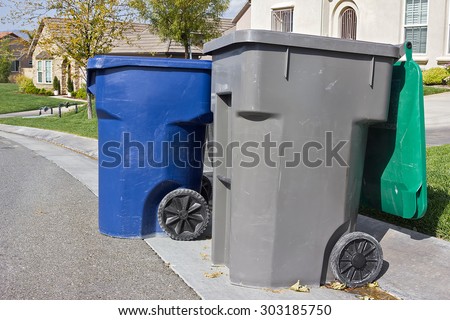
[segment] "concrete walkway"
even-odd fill
[[[379,281],[382,288],[402,299],[450,299],[450,242],[441,240],[365,217],[359,216],[357,229],[373,234],[380,241],[384,251],[385,266],[383,270],[384,274]],[[148,238],[146,241],[185,281],[190,286],[204,299],[355,299],[354,295],[348,293],[321,288],[313,288],[309,294],[298,293],[288,290],[275,291],[271,290],[245,288],[229,284],[227,268],[222,268],[211,267],[210,254],[211,240],[184,242],[177,242],[165,237]],[[79,153],[87,153],[91,158],[96,156],[94,149],[96,140],[31,128],[24,128],[0,125],[0,135],[21,144],[52,161],[75,177],[95,193],[98,187],[97,180],[97,164],[91,159],[85,157]],[[63,141],[69,148],[59,148],[61,153],[56,155],[49,155],[42,151],[42,144],[49,143],[34,139],[35,136],[60,145]]]
[[[426,139],[427,145],[432,146],[446,144],[450,144],[450,91],[445,93],[425,96],[425,117]]]
[[[46,111],[42,110],[41,115],[38,114],[40,113],[39,109],[27,111],[10,113],[4,114],[0,114],[0,118],[6,118],[19,117],[26,118],[43,116],[47,116],[58,115],[59,107],[55,107],[51,109],[50,108]],[[51,105],[56,105],[60,103],[68,100],[72,103],[78,102],[79,104],[78,106],[85,104],[87,102],[84,100],[68,98],[64,96],[50,96],[56,101]],[[67,108],[65,107],[61,108],[61,113],[64,113],[75,110],[75,106],[71,106]],[[65,101],[59,101],[63,99]]]

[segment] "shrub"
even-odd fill
[[[439,85],[443,84],[443,80],[450,75],[448,71],[444,68],[436,67],[437,68],[432,68],[424,71],[423,74],[423,81],[425,85]]]
[[[59,79],[55,76],[53,80],[53,89],[54,91],[58,91],[59,94],[60,90],[60,83]]]
[[[32,94],[37,94],[39,93],[39,89],[34,86],[32,79],[22,76],[21,76],[16,79],[17,83],[19,86],[19,92],[23,93]]]
[[[86,86],[84,83],[76,92],[75,90],[75,94],[74,97],[78,99],[87,99],[87,95]]]
[[[54,93],[50,91],[43,88],[41,88],[40,90],[39,88],[39,93],[38,93],[39,95],[52,96],[53,94]]]
[[[36,87],[33,83],[32,79],[26,77],[22,75],[18,75],[16,79],[16,83],[18,84],[19,88],[19,92],[29,94],[36,94],[50,96],[54,93],[50,91],[43,88],[40,89]]]
[[[19,92],[20,92],[24,93],[24,89],[26,85],[27,82],[31,81],[32,84],[32,80],[28,78],[23,75],[20,75],[16,77],[16,82],[19,87]]]
[[[74,93],[74,85],[73,81],[70,76],[70,73],[67,81],[67,91],[72,93],[73,91]]]
[[[445,66],[444,64],[444,67],[450,75],[450,64],[446,64]]]
[[[9,56],[4,56],[0,54],[0,83],[8,83],[9,81],[9,77],[11,73],[11,61]]]

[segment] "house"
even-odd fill
[[[249,0],[244,5],[232,21],[232,23],[236,25],[236,30],[240,30],[251,29],[251,1]]]
[[[12,32],[0,32],[0,41],[6,41],[9,48],[13,57],[11,64],[11,77],[13,78],[21,72],[25,68],[31,68],[31,60],[27,53],[28,49],[28,42],[24,39]]]
[[[450,63],[450,0],[288,0],[259,0],[246,3],[248,13],[234,20],[237,29],[241,29],[241,19],[250,19],[250,24],[245,28],[272,30],[352,39],[394,44],[402,43],[406,40],[413,43],[414,60],[424,68],[428,68]]]
[[[45,50],[49,47],[48,38],[49,30],[59,29],[63,30],[64,20],[57,18],[46,18],[41,23],[37,31],[37,36],[33,39],[33,43],[30,49],[33,63],[33,71],[30,75],[36,87],[51,90],[53,83],[53,79],[55,76],[61,81],[61,94],[67,94],[67,80],[69,76],[73,79],[75,89],[79,88],[85,81],[84,76],[84,70],[68,56],[60,55],[53,55],[48,52],[53,50]],[[135,23],[129,30],[124,33],[125,37],[121,40],[114,41],[112,49],[107,55],[134,56],[144,56],[174,58],[184,58],[185,50],[183,46],[173,41],[161,41],[159,37],[150,31],[149,25]],[[223,19],[221,23],[221,32],[226,33],[233,29],[234,25],[230,19]],[[197,47],[192,47],[192,57],[198,60],[202,55],[202,49]]]

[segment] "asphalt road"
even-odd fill
[[[198,299],[197,294],[180,279],[151,249],[144,241],[117,239],[101,235],[97,230],[97,197],[78,181],[54,164],[33,152],[0,136],[0,299],[134,299],[138,300],[177,299]]]

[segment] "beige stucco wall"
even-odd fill
[[[237,30],[241,30],[250,29],[251,27],[251,8],[249,8],[244,14],[236,23],[235,29]]]
[[[293,32],[298,33],[338,37],[340,36],[339,19],[341,13],[347,6],[355,9],[357,16],[357,40],[397,44],[404,42],[404,30],[405,0],[292,0],[288,1],[280,0],[258,0],[252,2],[251,25],[252,29],[271,29],[271,10],[275,8],[290,7],[294,8]],[[414,54],[414,59],[424,67],[428,68],[441,64],[450,63],[450,55],[448,51],[449,31],[449,22],[450,0],[429,0],[428,21],[428,31],[427,50],[426,54]]]

